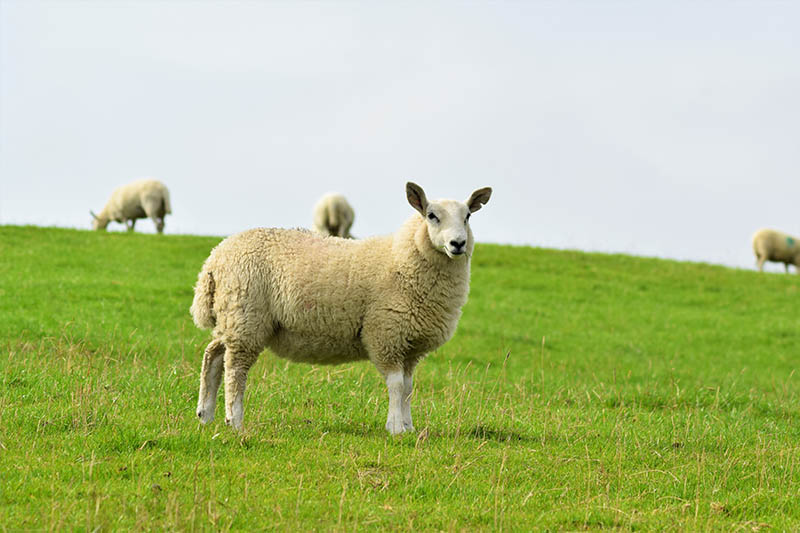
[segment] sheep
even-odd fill
[[[171,208],[169,191],[163,183],[152,179],[142,179],[119,187],[113,191],[103,210],[97,215],[90,211],[93,218],[93,230],[105,230],[111,220],[126,224],[127,231],[133,231],[137,218],[151,218],[155,224],[158,233],[163,233],[165,215],[172,213]]]
[[[410,404],[414,368],[423,357],[449,340],[454,332],[469,291],[470,260],[474,244],[468,218],[490,199],[492,188],[476,189],[465,204],[454,200],[428,201],[422,187],[410,182],[405,185],[408,202],[417,212],[392,235],[359,240],[323,237],[307,230],[265,228],[251,229],[227,238],[212,250],[199,274],[190,311],[197,327],[214,330],[202,359],[197,415],[203,424],[213,421],[218,389],[224,372],[226,423],[238,431],[242,429],[244,392],[248,371],[266,346],[277,356],[294,361],[322,364],[334,364],[369,359],[382,376],[388,389],[389,407],[385,428],[392,436],[413,429]]]
[[[313,230],[322,235],[329,235],[347,238],[351,238],[350,229],[354,220],[354,212],[352,208],[345,198],[341,194],[335,193],[327,193],[315,204],[313,212]]]
[[[789,273],[789,264],[793,264],[800,275],[800,239],[791,236],[776,230],[766,229],[760,229],[752,236],[752,245],[756,258],[759,271],[763,272],[763,266],[765,261],[781,262],[784,263],[786,273]]]

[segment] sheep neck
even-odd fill
[[[445,308],[459,309],[465,302],[469,288],[470,262],[473,247],[471,234],[467,252],[463,257],[451,258],[433,246],[428,235],[427,225],[420,215],[408,220],[395,236],[393,250],[396,269],[401,278],[402,289],[406,292],[416,293],[414,300],[437,301]]]

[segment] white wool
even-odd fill
[[[770,229],[760,229],[753,235],[752,240],[753,249],[757,260],[757,265],[760,271],[763,271],[763,265],[765,261],[780,262],[784,263],[787,274],[790,263],[796,267],[800,267],[800,239],[779,231]],[[800,268],[797,269],[798,273],[800,273]]]
[[[170,195],[166,186],[159,181],[151,179],[142,179],[119,187],[112,192],[111,196],[102,211],[96,215],[92,213],[94,219],[93,228],[97,230],[105,229],[112,220],[121,223],[125,223],[128,231],[133,231],[137,219],[151,217],[159,234],[163,232],[165,215],[171,213]]]
[[[474,244],[468,218],[490,199],[491,188],[476,190],[466,203],[450,200],[428,202],[422,189],[413,183],[406,184],[407,201],[418,211],[395,234],[358,241],[317,235],[304,230],[254,229],[229,237],[212,250],[199,275],[191,310],[195,323],[201,328],[213,328],[213,337],[204,354],[197,413],[203,423],[213,420],[217,393],[224,371],[226,422],[238,429],[242,426],[244,389],[248,370],[263,349],[268,347],[275,355],[291,360],[320,364],[334,364],[363,359],[369,359],[385,379],[390,398],[386,427],[391,434],[413,430],[410,405],[414,368],[423,357],[449,340],[454,332],[469,290],[470,261]]]
[[[313,212],[313,230],[322,235],[327,235],[347,238],[351,238],[350,229],[354,221],[354,211],[343,195],[336,193],[327,193],[315,204]]]

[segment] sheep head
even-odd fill
[[[470,214],[479,210],[490,198],[492,189],[488,187],[476,190],[465,203],[453,200],[446,200],[428,201],[422,187],[409,181],[406,185],[406,195],[411,206],[418,211],[424,219],[427,226],[429,239],[434,249],[445,254],[451,259],[471,254],[473,243],[473,237],[469,225]]]
[[[89,212],[93,219],[92,222],[92,230],[105,230],[109,223],[109,219],[105,215],[103,210],[100,215],[95,214],[91,209]]]

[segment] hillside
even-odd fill
[[[219,238],[95,232],[0,225],[0,528],[205,529],[349,529],[364,528],[463,530],[468,529],[797,529],[800,523],[800,437],[800,276],[760,273],[714,266],[634,257],[479,244],[474,255],[471,293],[455,338],[419,365],[413,402],[417,434],[392,439],[384,433],[387,393],[377,373],[367,362],[332,368],[288,364],[264,353],[250,375],[243,437],[222,424],[221,403],[211,427],[200,427],[194,415],[201,355],[210,333],[196,329],[188,312],[197,271]]]

